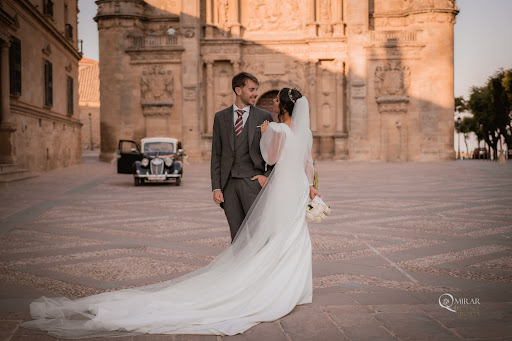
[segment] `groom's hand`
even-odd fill
[[[267,180],[267,177],[266,177],[262,175],[258,175],[254,176],[251,180],[255,180],[257,179],[261,187],[263,187],[265,184]]]
[[[213,199],[216,204],[219,204],[224,202],[224,200],[223,195],[221,190],[215,190],[213,193]]]

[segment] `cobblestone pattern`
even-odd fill
[[[281,320],[256,326],[243,335],[232,337],[195,336],[141,336],[120,338],[130,340],[358,340],[366,339],[395,340],[433,339],[440,340],[483,339],[512,337],[512,208],[512,164],[499,165],[489,162],[477,160],[441,163],[389,163],[325,162],[317,164],[320,180],[320,190],[333,212],[322,224],[309,224],[313,246],[314,304],[299,307]],[[131,176],[115,174],[113,166],[86,159],[82,166],[48,173],[35,180],[1,189],[0,196],[4,205],[0,211],[0,340],[40,340],[53,339],[41,333],[19,328],[19,322],[30,318],[27,314],[27,303],[41,295],[77,297],[168,280],[203,266],[229,245],[229,230],[222,210],[212,203],[209,189],[208,164],[188,164],[182,186],[154,184],[133,188]],[[439,306],[438,299],[442,293],[451,293],[454,297],[479,298],[480,306],[459,306],[457,314]]]

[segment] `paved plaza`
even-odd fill
[[[431,163],[318,162],[319,188],[333,212],[322,224],[309,224],[313,247],[314,296],[312,304],[296,307],[290,314],[275,322],[259,324],[244,334],[231,337],[147,335],[120,337],[120,341],[195,340],[313,341],[348,340],[491,340],[512,339],[512,161],[502,165],[482,159]],[[81,166],[50,172],[30,180],[0,188],[0,340],[56,340],[46,334],[18,327],[22,321],[30,319],[28,303],[42,295],[79,297],[117,289],[143,285],[171,279],[203,266],[229,245],[229,230],[223,212],[211,199],[208,163],[186,165],[182,187],[159,183],[134,188],[131,175],[116,175],[115,165],[96,161],[97,154],[85,154]]]

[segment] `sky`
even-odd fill
[[[455,41],[455,86],[454,90],[455,96],[462,96],[468,99],[471,86],[481,86],[485,85],[487,78],[500,68],[508,69],[512,67],[512,47],[510,34],[512,33],[512,20],[509,19],[512,12],[512,0],[458,0],[457,2],[460,12],[457,17],[457,22],[454,27]],[[79,39],[83,40],[83,47],[84,57],[99,60],[97,24],[93,19],[96,14],[96,3],[92,0],[79,0],[79,24],[78,31]]]

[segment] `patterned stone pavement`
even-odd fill
[[[437,163],[319,162],[320,190],[334,213],[321,224],[309,224],[313,245],[314,304],[297,307],[292,313],[277,321],[258,325],[244,334],[231,337],[199,336],[149,336],[123,337],[118,340],[463,340],[512,339],[512,163],[500,165],[481,159]],[[0,189],[0,313],[0,340],[55,340],[45,334],[20,328],[19,322],[29,319],[28,302],[42,295],[77,297],[171,279],[205,265],[229,244],[229,231],[222,210],[212,203],[209,187],[209,165],[205,163],[187,165],[182,187],[158,183],[134,188],[131,176],[116,174],[114,165],[95,161],[94,154],[87,154],[81,166],[43,174],[39,178]],[[438,305],[442,294],[449,294],[455,299],[449,310]]]

